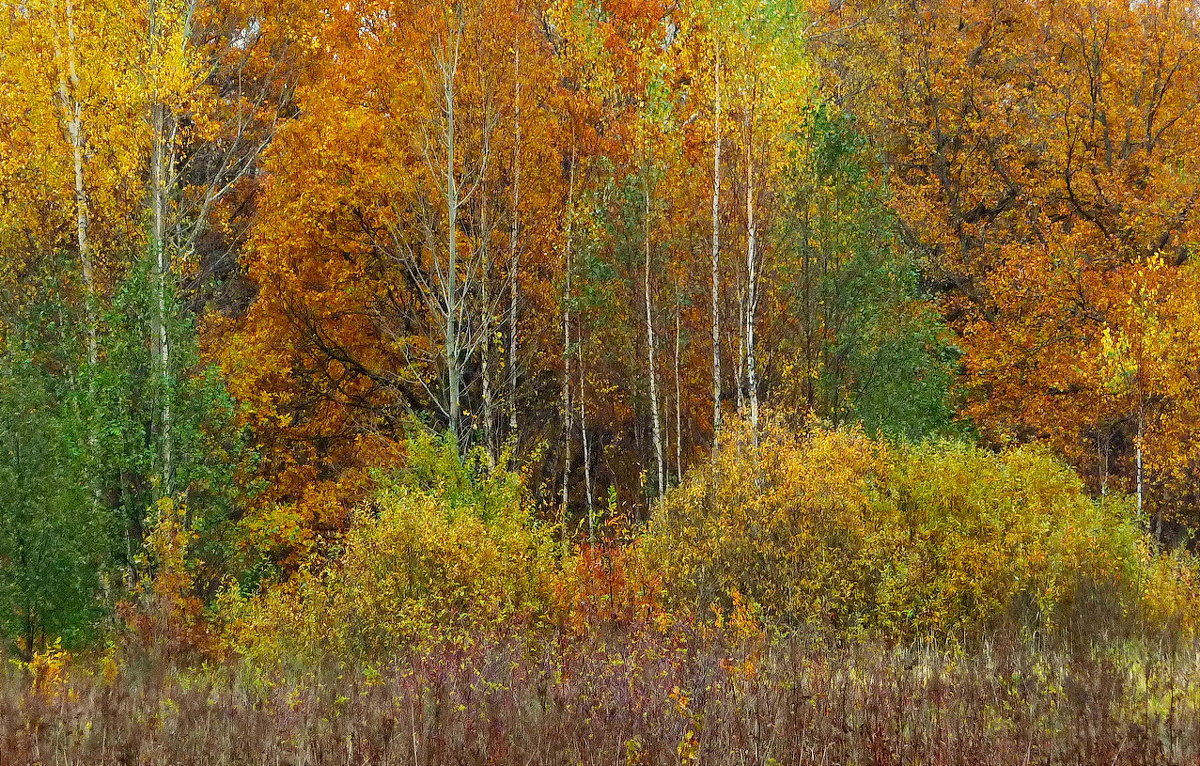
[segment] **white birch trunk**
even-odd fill
[[[680,291],[676,284],[674,357],[675,423],[676,441],[675,439],[676,479],[677,483],[682,481],[683,474],[682,443],[681,356],[681,344],[682,332]]]
[[[573,413],[570,397],[571,368],[570,359],[570,338],[572,287],[572,259],[574,204],[576,161],[575,149],[573,145],[570,161],[568,195],[566,214],[564,268],[563,313],[563,371],[561,393],[561,404],[563,415],[563,455],[561,485],[561,512],[563,527],[564,549],[566,538],[566,524],[569,499],[569,487],[571,452],[572,417]]]
[[[490,467],[495,467],[498,450],[496,438],[494,395],[492,383],[491,361],[493,348],[492,264],[490,259],[489,238],[491,233],[488,201],[485,194],[479,206],[480,212],[480,249],[479,260],[481,267],[481,294],[483,306],[480,356],[484,438]]]
[[[576,355],[579,372],[579,407],[581,438],[583,455],[587,517],[588,523],[589,543],[596,544],[596,519],[594,505],[589,436],[587,425],[585,386],[586,378],[582,342],[582,329],[577,319]]]
[[[156,81],[151,109],[152,143],[151,150],[150,183],[151,229],[150,244],[153,272],[154,308],[151,314],[151,343],[154,356],[154,366],[159,377],[158,424],[159,456],[163,491],[168,495],[172,494],[174,473],[171,399],[172,395],[171,354],[167,316],[167,300],[171,270],[170,255],[166,241],[168,155],[167,112]],[[157,60],[158,37],[160,33],[157,2],[149,0],[149,41],[152,56]]]
[[[719,218],[720,202],[721,169],[721,62],[718,55],[715,66],[714,119],[714,154],[712,200],[711,269],[712,394],[713,400],[713,445],[716,446],[720,431],[722,418],[721,385],[721,325],[720,302],[720,222]]]
[[[62,120],[72,151],[73,182],[76,246],[85,293],[84,299],[86,348],[88,364],[94,368],[98,361],[97,289],[90,243],[90,214],[85,175],[86,163],[86,139],[84,133],[82,107],[79,97],[80,88],[77,58],[77,36],[75,26],[73,0],[65,0],[65,44],[56,31],[54,37],[58,79],[58,91]]]
[[[644,202],[644,288],[645,318],[647,338],[647,351],[650,403],[652,419],[652,438],[656,464],[656,475],[657,497],[661,498],[665,491],[665,462],[656,365],[656,342],[652,311],[651,272],[652,267],[651,248],[651,206],[650,181],[647,168],[647,176],[644,180],[645,185]]]
[[[520,161],[521,122],[520,55],[519,47],[514,46],[514,101],[515,105],[512,194],[512,217],[510,231],[509,264],[508,356],[508,415],[509,437],[515,441],[518,434],[517,391],[518,377],[518,341],[519,273],[519,218],[521,166]]]
[[[446,152],[445,175],[445,193],[447,217],[447,264],[443,294],[445,309],[445,361],[447,369],[447,409],[450,431],[456,439],[461,439],[461,380],[458,318],[460,300],[457,283],[458,259],[457,254],[458,217],[460,205],[456,172],[456,79],[459,55],[460,31],[454,30],[451,36],[447,58],[442,67],[445,114],[445,139]]]
[[[746,158],[746,204],[747,226],[747,278],[745,320],[745,340],[747,395],[750,412],[750,421],[755,444],[757,444],[759,424],[759,406],[756,361],[756,311],[758,286],[757,261],[757,229],[751,128],[748,124]]]

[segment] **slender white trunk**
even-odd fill
[[[509,438],[516,439],[518,427],[517,398],[518,368],[518,316],[519,294],[519,217],[521,164],[520,159],[521,127],[520,47],[514,46],[514,100],[515,104],[512,193],[512,217],[510,231],[509,274],[508,349],[508,414]]]
[[[498,449],[495,435],[494,396],[492,386],[491,360],[493,347],[492,338],[493,307],[492,302],[492,266],[488,249],[488,241],[491,232],[488,211],[488,203],[486,196],[480,204],[480,247],[483,251],[480,257],[481,271],[482,325],[480,356],[484,437],[490,467],[495,467]]]
[[[159,455],[163,491],[169,496],[173,491],[174,467],[173,463],[171,348],[168,334],[167,303],[171,270],[170,255],[166,241],[168,154],[168,120],[167,109],[158,92],[156,81],[151,109],[152,139],[150,177],[151,232],[150,243],[153,271],[154,309],[151,313],[151,342],[159,381],[158,422]],[[149,0],[149,44],[156,63],[160,32],[157,2]]]
[[[570,339],[572,288],[572,262],[574,199],[576,164],[575,149],[573,145],[570,161],[568,195],[566,210],[563,307],[563,333],[561,405],[563,414],[563,440],[562,449],[563,455],[561,485],[561,510],[563,525],[564,546],[566,537],[566,523],[569,498],[569,483],[571,456],[571,437],[573,428],[572,419],[573,412],[570,399],[571,388]]]
[[[681,342],[682,334],[681,311],[681,299],[678,285],[676,286],[675,323],[674,356],[675,420],[676,444],[676,481],[681,483],[683,475],[682,425],[681,372]]]
[[[738,309],[737,356],[737,363],[735,373],[736,384],[735,389],[735,408],[739,418],[743,415],[745,408],[745,319],[745,288],[739,283],[736,296]]]
[[[577,320],[576,352],[579,375],[579,407],[581,438],[583,455],[587,518],[588,522],[589,542],[595,545],[596,539],[596,518],[594,506],[590,448],[586,409],[585,385],[586,377],[582,341],[582,330],[581,323]]]
[[[652,214],[649,171],[647,167],[647,176],[644,180],[644,290],[645,318],[647,338],[647,354],[653,447],[655,453],[657,497],[661,497],[665,491],[665,464],[661,417],[659,407],[658,377],[656,367],[656,342],[653,322],[651,280],[652,259],[651,254],[651,240]]]
[[[85,176],[86,160],[86,140],[84,133],[77,59],[77,34],[75,26],[73,0],[65,0],[65,42],[56,31],[54,37],[58,79],[58,92],[63,124],[72,150],[72,159],[76,246],[85,293],[84,297],[85,327],[88,364],[94,368],[98,361],[97,289],[90,244],[90,213]]]
[[[74,20],[74,0],[65,0],[65,44],[56,28],[53,34],[61,115],[61,119],[71,147],[72,159],[76,247],[84,290],[83,297],[86,351],[88,367],[87,384],[89,398],[95,398],[95,372],[99,359],[98,291],[92,257],[90,235],[90,210],[85,175],[86,159],[86,146],[77,59],[77,37]],[[99,421],[93,417],[87,428],[87,439],[92,461],[98,457],[100,442]],[[99,508],[103,502],[102,484],[95,482],[92,489],[93,504]],[[126,535],[127,546],[131,542]]]
[[[444,293],[445,317],[445,361],[447,369],[447,410],[449,418],[449,429],[456,439],[461,438],[460,424],[461,414],[461,382],[458,317],[460,300],[457,282],[457,232],[460,201],[455,167],[456,161],[456,79],[460,40],[458,31],[454,30],[449,43],[448,57],[443,67],[443,94],[445,106],[445,143],[446,147],[445,192],[447,215],[447,262]]]
[[[714,116],[714,154],[712,200],[711,271],[712,375],[713,417],[713,443],[715,448],[718,439],[722,420],[721,383],[720,258],[720,223],[721,149],[721,63],[718,55],[715,66]]]
[[[747,136],[746,163],[747,259],[747,279],[745,321],[745,339],[747,394],[750,411],[750,420],[755,442],[757,445],[759,422],[759,404],[755,349],[757,289],[757,231],[752,144],[751,130],[748,125]]]
[[[481,307],[480,313],[481,331],[479,341],[480,371],[483,417],[483,436],[490,468],[495,466],[498,450],[496,438],[495,408],[492,376],[493,324],[497,319],[493,312],[493,264],[491,256],[492,212],[490,190],[483,175],[486,164],[485,160],[474,189],[477,213],[476,250],[472,255],[479,268]],[[482,154],[485,159],[491,155],[491,132],[485,129],[482,138]]]
[[[167,321],[169,284],[171,269],[170,256],[166,241],[166,221],[165,156],[162,130],[165,126],[162,105],[155,105],[155,135],[152,162],[152,191],[153,221],[152,244],[154,263],[155,310],[152,315],[152,332],[155,337],[156,363],[160,379],[159,424],[159,448],[164,491],[170,495],[173,491],[174,466],[173,461],[171,352]]]

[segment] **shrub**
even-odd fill
[[[661,624],[666,616],[663,608],[661,582],[656,579],[654,571],[648,571],[636,555],[630,556],[630,547],[623,545],[583,545],[562,561],[554,579],[554,601],[552,613],[558,627],[571,634],[604,633],[621,633],[636,630],[650,624]]]
[[[492,468],[477,454],[460,460],[453,442],[420,435],[407,443],[407,469],[399,475],[383,478],[373,501],[358,510],[338,552],[320,566],[312,566],[250,600],[228,592],[221,601],[231,647],[264,660],[318,656],[365,657],[391,653],[427,639],[456,640],[511,622],[535,622],[544,618],[549,605],[554,554],[552,535],[533,520],[520,477],[504,469]]]
[[[728,608],[736,596],[758,603],[768,619],[785,628],[811,627],[888,635],[948,635],[1004,625],[1044,629],[1084,609],[1104,608],[1109,617],[1166,619],[1190,628],[1191,618],[1182,612],[1192,600],[1191,563],[1180,558],[1172,563],[1154,553],[1125,498],[1089,499],[1074,472],[1040,448],[1022,447],[997,454],[959,442],[892,444],[870,439],[860,431],[815,429],[802,435],[771,424],[756,442],[746,430],[730,432],[714,456],[664,499],[639,546],[644,564],[658,569],[672,598],[689,602],[704,613]]]

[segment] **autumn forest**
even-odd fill
[[[0,764],[860,764],[1197,763],[1200,734],[1200,259],[1200,5],[1176,0],[23,0],[0,3],[0,644]]]

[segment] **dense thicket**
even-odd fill
[[[1032,632],[1125,630],[1143,623],[1189,628],[1188,564],[1154,556],[1127,499],[1088,498],[1077,475],[1042,448],[1025,446],[996,454],[958,443],[889,444],[869,439],[860,431],[817,431],[803,436],[773,423],[755,440],[746,432],[732,432],[705,466],[694,471],[665,499],[638,546],[647,570],[660,572],[665,593],[702,611],[726,611],[751,603],[773,624],[808,632],[832,629],[837,635],[932,636]]]
[[[1196,232],[1200,43],[1193,3],[1107,0],[799,3],[792,0],[287,0],[34,0],[0,5],[0,631],[26,661],[54,646],[93,647],[125,630],[135,645],[215,656],[224,651],[362,653],[514,622],[536,630],[683,612],[703,620],[738,609],[779,626],[908,635],[962,632],[1018,615],[1039,626],[1088,598],[1153,625],[1190,628],[1191,564],[1160,549],[1190,540],[1197,475]]]

